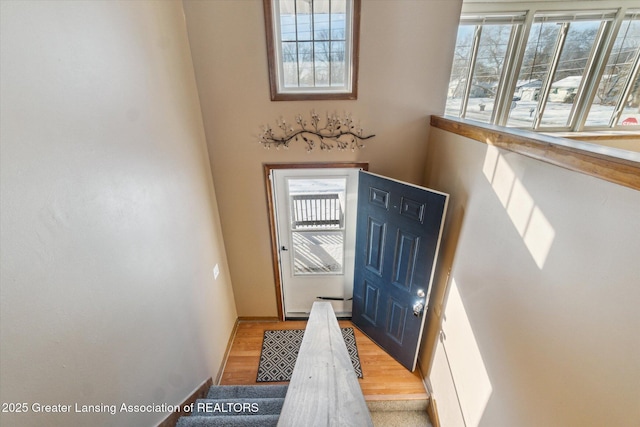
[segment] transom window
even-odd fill
[[[640,116],[640,11],[616,9],[566,12],[549,12],[539,11],[484,15],[465,15],[461,17],[447,99],[445,114],[495,124],[544,131],[574,131],[618,128],[628,130],[639,128]]]
[[[319,99],[355,99],[357,95],[357,58],[360,0],[264,0],[272,100]]]

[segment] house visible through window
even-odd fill
[[[545,131],[577,131],[624,127],[630,130],[640,123],[640,10],[611,9],[566,12],[534,11],[497,14],[466,14],[461,17],[447,97],[446,114],[494,124]]]
[[[264,0],[272,100],[315,99],[355,99],[357,95],[357,58],[360,0]]]

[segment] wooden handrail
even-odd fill
[[[475,140],[574,171],[579,172],[638,190],[640,190],[640,153],[603,146],[586,142],[581,142],[520,129],[500,127],[464,119],[436,116],[431,116],[430,122],[431,126]]]
[[[357,427],[373,425],[365,400],[350,359],[341,331],[331,304],[327,302],[314,302],[301,346],[278,423],[278,427],[321,426],[352,426]]]

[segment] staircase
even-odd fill
[[[426,411],[428,402],[427,397],[398,395],[397,399],[365,400],[344,342],[342,333],[330,303],[326,302],[314,302],[298,357],[289,385],[211,386],[205,399],[196,400],[191,415],[182,417],[177,421],[176,427],[240,426],[245,427],[267,427],[271,426],[290,427],[364,426],[373,427],[431,427]]]
[[[205,399],[199,399],[195,402],[193,411],[190,416],[184,416],[179,419],[175,427],[201,427],[216,426],[233,427],[237,426],[248,427],[263,427],[276,426],[281,412],[288,385],[253,385],[251,386],[212,386]]]

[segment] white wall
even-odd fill
[[[434,128],[430,133],[427,175],[429,184],[451,194],[444,239],[442,274],[434,294],[441,299],[446,271],[451,268],[447,300],[443,305],[445,339],[436,352],[436,360],[430,377],[441,414],[457,409],[458,402],[447,400],[447,374],[454,385],[467,427],[503,427],[520,426],[571,427],[608,426],[631,427],[640,425],[640,311],[638,307],[640,296],[640,192],[505,151]],[[442,425],[454,427],[460,412],[444,414],[451,421]],[[444,351],[449,362],[442,364]]]
[[[208,377],[216,376],[236,315],[223,243],[181,2],[150,1],[34,1],[1,1],[1,200],[2,216],[0,401],[52,404],[178,404]],[[167,414],[1,414],[0,424],[8,426],[121,425],[155,425]],[[211,270],[218,262],[222,274],[214,283]]]
[[[263,163],[284,162],[369,161],[371,171],[418,184],[422,182],[429,127],[426,116],[443,113],[461,1],[444,0],[362,1],[361,17],[359,94],[356,101],[270,101],[263,8],[262,0],[228,1],[208,1],[184,0],[190,41],[222,221],[238,310],[240,316],[277,316],[263,167]],[[367,141],[365,149],[355,152],[314,152],[308,155],[303,146],[294,143],[288,151],[265,150],[258,143],[258,135],[263,125],[274,126],[278,117],[293,121],[297,113],[307,114],[314,109],[320,114],[350,112],[374,138]]]

